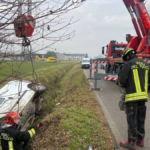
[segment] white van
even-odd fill
[[[90,64],[90,58],[83,58],[82,61],[81,66],[82,70],[84,68],[88,68],[89,70]]]

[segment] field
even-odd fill
[[[104,116],[98,105],[95,97],[93,93],[89,91],[89,86],[88,82],[85,78],[79,62],[75,62],[67,61],[69,62],[53,63],[48,63],[42,62],[34,63],[36,73],[38,77],[38,81],[43,84],[47,87],[47,89],[43,96],[44,100],[42,108],[40,112],[39,118],[35,121],[33,126],[42,121],[43,126],[27,147],[27,150],[57,150],[87,150],[88,145],[92,145],[94,150],[112,150],[114,146],[114,140],[108,127]],[[24,63],[22,69],[23,79],[32,79],[32,68],[30,63]],[[6,73],[11,71],[7,68],[5,68]]]

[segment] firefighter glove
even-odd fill
[[[40,124],[37,124],[37,128],[39,128],[44,125],[42,123],[38,123]]]

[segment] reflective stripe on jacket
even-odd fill
[[[135,101],[139,101],[144,100],[142,101],[147,101],[148,97],[148,87],[149,69],[149,65],[147,63],[140,59],[136,57],[127,62],[120,71],[118,75],[119,82],[121,85],[121,86],[125,87],[126,94],[125,97],[125,102]]]

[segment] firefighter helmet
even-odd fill
[[[136,54],[136,50],[135,50],[132,48],[126,48],[123,52],[122,57],[125,62],[127,60],[126,57],[128,55],[132,52],[134,54]]]
[[[19,117],[20,117],[18,113],[14,112],[9,112],[5,117],[5,124],[13,125],[14,124],[14,120]]]

